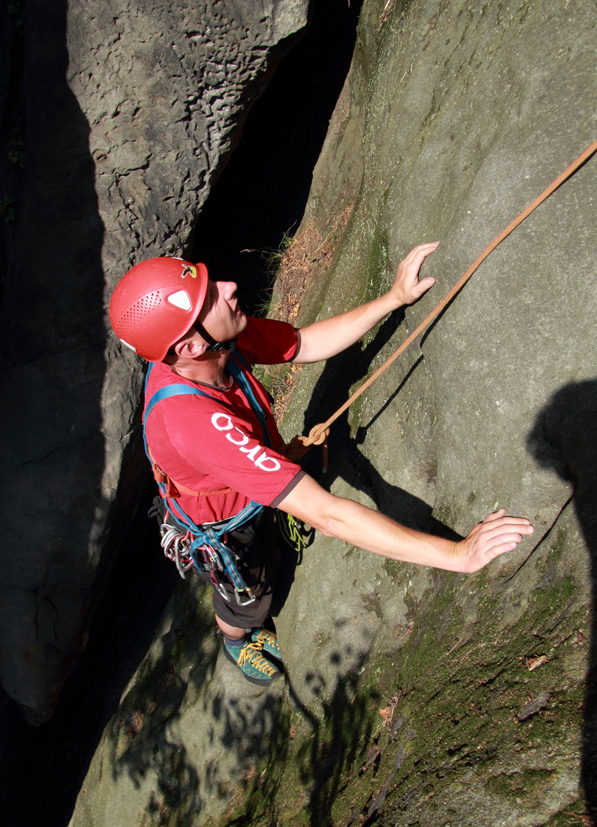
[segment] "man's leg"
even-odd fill
[[[230,583],[221,583],[221,590],[225,592],[229,599],[225,599],[220,590],[214,588],[213,603],[217,624],[224,639],[224,654],[250,679],[256,677],[255,683],[270,683],[280,672],[282,658],[275,634],[264,628],[264,623],[269,616],[272,602],[274,571],[270,557],[275,541],[273,514],[266,511],[257,525],[241,532],[231,532],[228,541],[240,557],[239,572],[255,598],[240,606]]]
[[[216,621],[224,636],[232,640],[240,640],[244,638],[246,633],[244,628],[239,628],[231,625],[223,620],[216,614]]]
[[[271,601],[271,590],[268,586],[272,575],[265,568],[258,551],[255,561],[243,563],[243,572],[258,597],[242,607],[236,602],[236,596],[231,584],[224,581],[216,589],[210,575],[206,572],[199,571],[197,575],[213,586],[213,604],[217,624],[224,640],[224,653],[243,673],[248,680],[260,685],[268,685],[280,672],[279,668],[266,657],[264,653],[277,655],[281,661],[275,636],[263,629],[261,624],[268,614]],[[165,507],[161,497],[155,497],[154,502],[155,515],[161,527],[178,528],[180,537],[184,536],[182,530],[171,515],[166,515]],[[232,535],[240,550],[244,552],[250,548],[255,535],[254,529],[243,532],[237,532]]]

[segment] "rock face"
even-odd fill
[[[332,491],[359,497],[406,524],[433,529],[434,518],[462,535],[497,506],[529,517],[536,526],[535,536],[476,576],[466,578],[375,561],[339,544],[320,543],[306,555],[278,623],[296,693],[304,706],[323,708],[329,722],[316,733],[320,749],[309,800],[332,823],[355,823],[356,815],[389,824],[544,824],[560,810],[595,809],[595,652],[589,650],[597,533],[586,497],[596,495],[597,473],[593,423],[597,406],[593,325],[595,310],[595,195],[597,160],[595,156],[495,250],[410,355],[390,369],[336,427]],[[289,433],[304,432],[335,410],[364,371],[379,365],[427,314],[494,237],[596,138],[595,117],[586,93],[594,87],[595,18],[588,3],[569,11],[553,3],[401,4],[369,2],[363,8],[355,59],[317,168],[303,227],[324,237],[347,205],[355,205],[326,278],[316,272],[298,323],[337,312],[378,293],[415,242],[441,240],[439,250],[425,263],[424,274],[437,277],[437,285],[411,310],[396,333],[383,327],[361,350],[302,372],[285,427]],[[378,718],[374,699],[361,717],[337,711],[343,675],[358,674],[364,657],[369,665],[353,696],[360,699],[376,689],[385,719]],[[335,798],[347,776],[366,766],[367,733],[374,733],[378,759],[354,793]],[[334,770],[324,777],[326,750],[339,743]],[[584,723],[578,708],[585,698]]]
[[[194,581],[180,584],[148,657],[130,685],[93,758],[72,818],[72,827],[124,824],[200,825],[226,811],[245,824],[531,825],[570,823],[596,813],[597,668],[594,619],[597,469],[595,351],[595,192],[597,161],[595,156],[494,251],[426,335],[332,428],[330,490],[376,507],[409,526],[458,537],[498,505],[531,518],[537,531],[515,551],[470,578],[394,563],[321,537],[304,552],[276,620],[289,680],[263,693],[246,684],[216,652],[205,596]],[[70,48],[69,87],[62,90],[75,130],[48,129],[22,172],[37,195],[8,229],[13,251],[34,219],[43,235],[57,229],[53,198],[70,217],[69,238],[56,248],[44,237],[47,266],[40,270],[38,256],[10,262],[4,331],[11,348],[13,416],[29,423],[27,451],[14,491],[14,520],[41,474],[48,511],[32,502],[27,521],[44,541],[26,569],[8,557],[6,620],[5,688],[39,716],[46,714],[49,682],[63,674],[65,656],[52,648],[56,640],[76,642],[87,585],[90,590],[104,549],[116,546],[124,523],[113,501],[129,509],[136,499],[137,455],[124,456],[139,393],[139,367],[105,343],[103,322],[91,311],[71,317],[58,280],[84,308],[115,281],[122,261],[185,242],[204,192],[194,171],[205,161],[205,181],[214,174],[206,113],[187,120],[182,53],[163,49],[162,31],[183,27],[191,11],[175,7],[158,19],[117,10],[103,23],[70,5],[68,35],[93,30],[98,50]],[[353,63],[314,175],[309,205],[279,281],[279,307],[298,326],[353,306],[387,288],[400,259],[418,242],[439,239],[440,247],[424,268],[438,283],[413,309],[383,324],[347,354],[295,374],[293,399],[283,422],[285,437],[304,432],[336,410],[356,383],[385,359],[434,306],[489,242],[595,138],[594,91],[595,15],[590,1],[401,2],[369,0],[363,6]],[[10,339],[21,319],[17,311],[30,296],[44,297],[42,323]],[[184,44],[208,48],[203,16],[196,11]],[[154,92],[136,93],[138,65],[128,54],[147,54],[146,74]],[[31,23],[40,36],[35,67],[42,74],[47,21],[43,15]],[[97,63],[114,67],[111,89],[92,85]],[[146,129],[133,132],[143,149],[128,162],[132,126],[145,110]],[[9,456],[22,463],[22,429],[12,426]],[[125,50],[116,33],[135,30],[144,47]],[[54,442],[37,436],[36,418],[56,423]],[[65,485],[82,493],[58,520]],[[38,176],[47,146],[63,164]],[[28,629],[10,623],[29,599]],[[245,80],[249,87],[265,66],[255,56]],[[11,660],[27,639],[36,643],[21,664]],[[59,539],[79,552],[79,562],[58,553]],[[85,88],[107,103],[92,114]],[[44,13],[66,20],[58,5],[48,3]],[[48,94],[30,104],[53,112]],[[294,292],[302,274],[308,285],[302,300]],[[115,93],[129,70],[127,94]],[[154,162],[167,170],[150,180]],[[88,453],[66,450],[75,441]]]
[[[73,819],[74,825],[123,823],[123,795],[128,823],[145,823],[153,812],[175,825],[178,813],[197,825],[232,801],[236,823],[446,825],[541,825],[595,811],[596,661],[591,624],[597,532],[592,506],[597,488],[596,441],[594,207],[597,162],[594,157],[496,249],[423,339],[389,370],[332,430],[329,484],[334,492],[371,504],[408,525],[457,537],[499,505],[532,519],[537,532],[516,551],[469,578],[389,562],[322,537],[306,550],[276,622],[289,672],[286,691],[291,709],[273,726],[265,711],[284,694],[281,686],[258,698],[220,658],[215,666],[219,690],[187,656],[176,657],[178,703],[131,730],[127,717],[143,708],[143,680],[132,686],[95,756]],[[310,202],[277,289],[281,308],[302,272],[308,283],[302,302],[285,315],[300,325],[356,305],[386,288],[400,260],[417,242],[440,239],[441,246],[424,268],[438,283],[402,320],[390,320],[344,356],[301,370],[283,426],[286,437],[305,432],[333,412],[365,373],[382,362],[435,305],[490,241],[596,138],[593,107],[595,20],[590,2],[397,3],[371,0],[363,6],[354,60],[313,179]],[[144,667],[154,670],[160,645],[176,652],[170,629]],[[168,810],[171,791],[184,798]],[[146,747],[133,757],[135,737]]]
[[[52,712],[54,697],[81,647],[109,565],[138,501],[147,473],[139,450],[137,413],[143,366],[121,350],[108,331],[106,308],[114,284],[132,263],[164,251],[182,253],[189,243],[194,220],[239,132],[242,120],[291,38],[306,25],[308,0],[266,0],[257,4],[218,2],[159,4],[41,2],[28,5],[22,20],[19,3],[12,6],[2,34],[4,46],[0,92],[3,106],[2,162],[7,190],[2,195],[3,280],[2,327],[3,380],[2,449],[6,485],[4,526],[11,543],[4,546],[0,625],[0,681],[8,696],[17,702],[30,722],[44,722]]]

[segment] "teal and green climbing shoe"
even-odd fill
[[[256,629],[250,630],[251,640],[262,645],[263,649],[267,655],[276,658],[278,661],[283,662],[283,658],[278,643],[276,634],[263,627],[261,627]]]
[[[281,671],[264,654],[264,645],[262,641],[254,641],[243,637],[235,646],[224,639],[224,653],[227,658],[238,667],[248,681],[256,685],[269,686]]]

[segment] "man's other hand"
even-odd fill
[[[397,302],[398,306],[409,305],[416,301],[429,289],[435,284],[435,279],[429,276],[419,281],[419,272],[425,258],[436,250],[439,242],[433,242],[419,245],[412,249],[399,265],[394,283],[389,292]]]

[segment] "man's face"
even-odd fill
[[[247,322],[247,317],[240,308],[236,294],[237,286],[234,282],[216,282],[210,280],[204,304],[197,320],[205,327],[207,332],[218,342],[227,342],[237,337],[240,332],[245,329]]]

